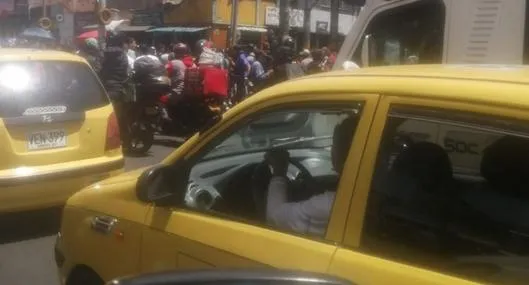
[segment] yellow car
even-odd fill
[[[112,106],[98,78],[83,58],[63,52],[16,49],[0,49],[0,141],[2,145],[0,152],[0,214],[45,208],[64,204],[71,194],[93,183],[122,172],[124,162],[121,150],[118,125]]]
[[[426,66],[411,66],[368,68],[350,72],[327,73],[293,80],[262,91],[233,108],[220,121],[193,137],[158,165],[128,173],[93,184],[70,198],[64,211],[61,230],[56,242],[55,255],[63,285],[99,284],[117,277],[172,269],[235,268],[270,267],[326,273],[347,279],[356,284],[406,285],[413,284],[529,284],[529,205],[529,68],[507,66]]]

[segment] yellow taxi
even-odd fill
[[[63,284],[99,284],[117,277],[172,269],[237,268],[269,267],[320,272],[342,277],[356,284],[406,285],[413,284],[529,284],[529,69],[524,67],[455,65],[437,66],[371,67],[350,72],[334,72],[296,79],[265,90],[249,98],[225,114],[221,121],[194,136],[158,165],[128,173],[96,183],[77,193],[68,200],[55,248],[55,256]]]
[[[0,214],[45,208],[63,204],[71,194],[97,181],[122,173],[124,161],[121,150],[117,120],[105,91],[95,74],[83,58],[63,52],[17,49],[0,49],[0,141],[2,145],[0,152]]]

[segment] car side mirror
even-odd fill
[[[361,50],[361,62],[363,67],[367,67],[370,65],[371,51],[372,36],[368,34],[364,36],[364,39],[362,43]]]
[[[178,182],[184,173],[182,171],[178,171],[176,167],[161,165],[156,165],[147,169],[138,178],[136,186],[136,196],[141,201],[149,203],[154,203],[159,206],[170,205],[175,205],[182,201],[183,201],[183,194],[179,191]]]
[[[185,271],[176,271],[143,275],[114,280],[106,284],[109,285],[270,285],[274,284],[287,285],[355,285],[346,280],[322,274],[303,272],[276,270],[229,270],[215,269],[213,270]]]

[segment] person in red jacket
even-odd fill
[[[195,67],[193,59],[189,54],[189,49],[187,45],[183,43],[177,43],[173,49],[174,59],[167,64],[167,68],[172,84],[173,95],[180,97],[184,90],[184,83],[187,69]]]

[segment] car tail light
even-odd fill
[[[121,146],[121,142],[119,125],[117,117],[115,113],[113,112],[109,117],[108,119],[107,126],[106,143],[105,148],[106,151],[118,148]]]

